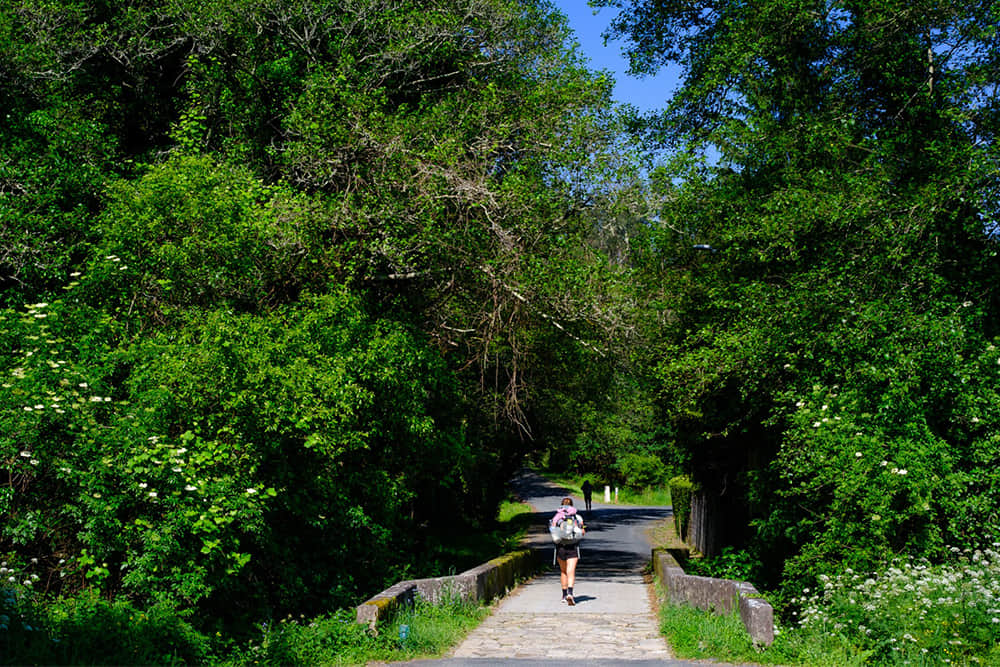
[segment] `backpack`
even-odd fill
[[[560,509],[553,518],[549,527],[551,537],[556,544],[569,545],[575,544],[581,540],[583,536],[583,522],[579,515],[574,511],[570,513]]]

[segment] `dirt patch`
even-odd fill
[[[690,548],[680,538],[677,534],[675,520],[670,516],[654,523],[653,525],[646,530],[645,535],[654,548],[681,548],[679,549]]]

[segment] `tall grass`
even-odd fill
[[[505,500],[500,505],[497,519],[500,524],[508,524],[512,527],[515,534],[519,532],[516,521],[520,517],[534,513],[531,506],[526,503],[517,501]]]
[[[227,665],[364,665],[374,661],[389,662],[439,657],[455,645],[484,618],[488,611],[486,607],[454,598],[435,605],[418,601],[415,607],[401,611],[391,622],[379,626],[377,632],[355,622],[353,610],[343,610],[334,614],[305,621],[287,619],[271,627],[263,626],[261,638],[237,653]]]
[[[660,611],[661,631],[678,658],[789,666],[798,665],[813,667],[851,667],[865,665],[866,655],[837,635],[807,635],[800,633],[780,633],[769,648],[755,644],[745,629],[737,612],[727,615],[719,615],[684,605],[664,605]]]
[[[670,490],[668,486],[665,485],[661,487],[652,487],[640,490],[620,489],[618,504],[648,506],[671,506],[672,502]]]

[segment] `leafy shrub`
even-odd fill
[[[865,572],[900,555],[940,562],[946,555],[946,544],[970,549],[1000,540],[1000,472],[996,434],[1000,420],[1000,397],[992,380],[1000,371],[1000,348],[963,329],[959,318],[927,315],[900,320],[891,328],[880,324],[902,352],[872,351],[845,335],[836,341],[859,358],[857,365],[843,374],[841,383],[819,383],[784,395],[782,444],[767,473],[759,476],[756,503],[763,510],[755,521],[755,550],[774,549],[769,571],[782,572],[788,596],[814,585],[819,563]]]
[[[675,476],[669,480],[669,485],[672,501],[673,514],[677,525],[677,532],[681,539],[684,539],[688,530],[691,510],[691,498],[694,491],[695,487],[691,480],[684,476]]]
[[[47,611],[52,635],[59,640],[60,656],[58,662],[72,664],[169,664],[186,665],[204,663],[208,653],[208,639],[196,631],[169,607],[158,605],[142,612],[127,601],[108,602],[91,594],[57,601]]]
[[[420,525],[446,519],[433,510],[464,493],[462,469],[472,457],[456,414],[453,384],[438,354],[405,326],[368,317],[359,299],[344,290],[260,315],[224,309],[189,311],[170,326],[131,341],[113,321],[71,300],[34,304],[22,312],[0,310],[0,399],[0,459],[11,473],[0,487],[0,540],[37,559],[30,572],[49,578],[63,559],[61,583],[73,589],[94,584],[109,596],[124,592],[141,600],[200,607],[204,618],[226,617],[236,622],[256,617],[268,605],[312,611],[342,604],[392,578],[395,555],[413,548]],[[329,561],[354,564],[349,568],[329,568]]]
[[[759,562],[754,556],[745,550],[738,550],[731,547],[724,547],[718,555],[710,557],[688,559],[684,565],[685,571],[689,574],[756,583]]]
[[[92,590],[70,598],[50,599],[33,595],[22,586],[12,586],[8,583],[0,593],[0,645],[4,646],[3,662],[10,664],[138,664],[179,665],[204,663],[209,654],[209,642],[171,609],[160,605],[143,611],[123,599],[112,602],[100,599]]]
[[[630,452],[619,456],[615,468],[626,486],[633,489],[642,489],[662,484],[668,474],[668,468],[660,458],[654,454],[643,452]]]

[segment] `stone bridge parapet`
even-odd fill
[[[754,642],[768,646],[774,641],[774,614],[772,606],[764,600],[754,586],[746,582],[690,575],[686,574],[674,556],[667,549],[653,549],[652,556],[654,571],[662,584],[668,602],[672,604],[687,604],[706,611],[713,611],[718,614],[729,614],[736,608],[745,627]]]
[[[403,606],[412,605],[418,597],[435,604],[445,596],[457,596],[464,600],[487,602],[514,588],[518,581],[533,574],[538,566],[538,561],[530,548],[506,554],[457,575],[402,581],[374,596],[356,608],[356,621],[374,627],[381,621],[385,620]]]

